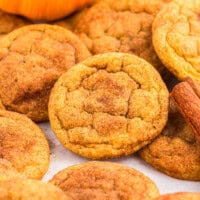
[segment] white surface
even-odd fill
[[[125,165],[129,166],[138,170],[142,172],[147,176],[151,178],[158,186],[160,190],[160,193],[163,194],[177,192],[189,191],[194,192],[200,192],[200,182],[185,181],[172,178],[156,170],[149,165],[147,164],[138,157],[135,155],[131,155],[131,156],[119,158],[120,159],[110,159],[106,161],[110,161],[124,164]],[[42,123],[38,125],[44,130],[48,139],[51,151],[51,160],[49,169],[43,180],[47,181],[48,180],[52,178],[54,174],[63,169],[74,164],[85,162],[90,160],[81,157],[69,151],[62,146],[56,138],[53,133],[49,125],[49,123]]]

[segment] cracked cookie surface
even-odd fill
[[[21,17],[16,16],[14,15],[8,14],[0,10],[0,38],[8,33],[9,33],[14,30],[23,26],[30,24],[30,23],[32,23],[27,20]]]
[[[88,48],[93,55],[102,53],[113,52],[119,52],[130,53],[134,54],[143,58],[149,62],[164,76],[169,73],[162,64],[159,59],[154,50],[152,42],[152,23],[156,15],[159,11],[169,0],[127,0],[116,1],[114,0],[104,0],[97,3],[90,8],[82,17],[74,28],[74,32],[78,35]]]
[[[0,200],[20,200],[24,199],[41,200],[47,200],[45,199],[52,200],[71,200],[71,198],[67,197],[64,193],[63,191],[51,184],[38,181],[34,180],[20,179],[13,179],[9,181],[0,182]]]
[[[105,162],[90,162],[72,166],[65,169],[56,174],[50,182],[62,189],[65,193],[74,199],[80,200],[83,199],[93,200],[102,199],[116,200],[118,199],[125,200],[130,199],[139,200],[144,199],[142,200],[152,199],[159,196],[159,191],[157,187],[153,181],[140,172],[132,168],[115,163]]]
[[[27,117],[20,114],[6,111],[0,110],[0,158],[9,161],[12,165],[13,168],[23,175],[29,178],[36,179],[41,179],[46,172],[48,168],[49,164],[49,153],[50,155],[48,143],[42,130]]]
[[[140,156],[148,163],[154,167],[170,176],[181,179],[200,181],[200,145],[196,140],[192,131],[182,116],[178,111],[173,102],[171,101],[170,105],[169,119],[167,124],[161,135],[156,138],[153,142],[139,152]]]
[[[47,107],[50,91],[56,81],[60,75],[69,69],[69,68],[90,56],[90,54],[87,49],[77,37],[72,33],[60,27],[51,25],[32,25],[21,28],[9,34],[2,39],[0,45],[0,91],[1,107],[5,109],[14,111],[25,114],[35,121],[48,120]]]
[[[168,110],[168,91],[160,76],[154,68],[144,60],[131,54],[117,53],[108,53],[106,54],[98,55],[90,58],[75,66],[59,78],[52,91],[49,103],[49,114],[51,126],[57,137],[64,146],[70,150],[78,154],[88,158],[97,159],[113,157],[117,157],[130,154],[136,151],[148,143],[161,132],[167,120]]]
[[[153,24],[153,43],[156,51],[158,55],[167,68],[179,79],[182,80],[188,76],[192,77],[200,83],[200,20],[199,16],[200,10],[200,0],[175,0],[168,4],[157,16]]]

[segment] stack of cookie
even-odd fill
[[[44,132],[32,121],[39,122],[49,120],[53,131],[63,146],[69,150],[81,156],[91,159],[106,159],[129,155],[138,152],[142,159],[161,171],[171,176],[181,179],[200,181],[200,124],[199,115],[200,107],[199,65],[199,21],[198,9],[200,5],[200,0],[123,0],[119,1],[109,0],[97,0],[93,5],[66,19],[48,24],[31,24],[28,20],[1,12],[0,17],[0,38],[0,139],[0,199],[59,199],[134,199],[138,200],[153,199],[200,199],[200,193],[181,193],[159,197],[159,190],[154,182],[136,170],[119,164],[106,162],[90,162],[67,168],[55,175],[49,183],[44,183],[31,179],[41,179],[48,169],[50,150]],[[172,72],[178,79],[185,81],[175,86],[170,95],[166,85],[171,80]]]

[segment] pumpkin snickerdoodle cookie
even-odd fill
[[[178,193],[170,194],[166,194],[158,197],[153,200],[199,200],[200,198],[200,193],[184,192],[180,192]]]
[[[81,18],[77,24],[74,28],[74,32],[78,35],[88,48],[93,55],[102,53],[113,52],[118,52],[131,53],[141,57],[145,59],[149,62],[164,76],[166,76],[167,71],[160,61],[154,50],[152,42],[152,32],[151,30],[153,21],[156,15],[165,4],[171,0],[123,0],[119,1],[113,0],[102,0],[93,5]]]
[[[178,79],[182,80],[188,76],[192,77],[200,83],[200,20],[199,16],[200,10],[200,0],[174,0],[165,7],[157,16],[153,24],[153,43],[156,51],[158,55],[161,60],[165,65]]]
[[[169,118],[166,126],[161,135],[156,138],[152,143],[142,149],[139,153],[142,158],[148,163],[154,167],[170,176],[181,179],[192,180],[196,181],[200,179],[200,144],[197,142],[191,129],[177,109],[172,100],[170,104]]]
[[[29,178],[36,179],[41,179],[46,172],[48,168],[49,164],[49,146],[44,134],[41,129],[28,118],[20,114],[6,111],[0,110],[0,158],[1,158],[10,162],[12,166],[8,166],[8,170],[9,168],[13,168],[23,175]]]
[[[86,163],[74,165],[63,170],[56,174],[50,182],[62,189],[65,193],[74,199],[78,200],[85,199],[92,200],[105,199],[114,200],[118,199],[125,200],[129,199],[140,200],[147,200],[152,199],[159,196],[159,191],[157,187],[153,181],[140,172],[132,168],[115,163],[107,162],[89,162]]]
[[[49,103],[49,114],[51,126],[57,137],[64,146],[70,150],[82,156],[94,159],[98,159],[114,157],[131,154],[147,144],[161,132],[167,120],[168,112],[168,91],[159,74],[151,65],[144,60],[134,55],[121,53],[107,53],[92,57],[75,66],[59,78],[52,91]]]
[[[0,200],[25,200],[29,199],[34,200],[71,200],[71,198],[66,196],[63,191],[51,184],[38,181],[34,180],[22,179],[16,179],[18,178],[7,181],[1,182],[0,183]]]
[[[0,10],[0,38],[10,32],[16,29],[29,24],[32,23],[27,20],[21,17],[9,14],[4,12]]]
[[[48,25],[43,24],[41,25],[31,25],[18,29],[7,35],[1,40],[0,45],[0,97],[2,108],[25,114],[35,121],[48,120],[47,107],[50,91],[59,76],[75,64],[85,59],[90,56],[90,54],[87,49],[77,37],[73,33],[58,26]]]

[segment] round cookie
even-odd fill
[[[159,74],[151,65],[144,60],[131,54],[117,53],[109,53],[94,56],[73,67],[60,77],[53,89],[50,97],[49,106],[49,115],[51,126],[57,137],[64,146],[73,152],[85,157],[93,159],[98,159],[114,157],[131,154],[147,144],[161,132],[166,123],[168,114],[168,91]]]
[[[9,14],[4,12],[0,10],[0,38],[10,32],[16,29],[29,24],[31,23],[27,20],[21,17]]]
[[[29,178],[36,179],[41,179],[46,172],[48,168],[49,164],[49,153],[50,155],[48,143],[42,130],[27,117],[17,113],[0,110],[0,158],[4,159],[10,162],[15,169],[20,173],[25,176]]]
[[[71,200],[71,198],[67,197],[64,193],[63,191],[51,184],[47,183],[39,182],[41,181],[22,179],[13,179],[9,181],[0,182],[0,200],[25,200],[29,199],[34,200],[47,200],[45,199],[52,200]]]
[[[199,200],[200,198],[200,193],[183,192],[182,192],[178,193],[170,194],[163,195],[154,199],[155,200]]]
[[[159,191],[157,187],[153,181],[138,171],[129,167],[124,166],[120,164],[108,162],[87,162],[89,163],[78,164],[67,168],[63,170],[56,174],[50,182],[62,189],[65,193],[74,199],[78,200],[85,199],[92,200],[103,199],[107,199],[112,200],[119,199],[124,200],[128,199],[141,200],[148,200],[159,196]]]
[[[123,0],[119,1],[111,0],[102,0],[94,5],[84,14],[75,27],[74,31],[85,44],[93,55],[102,53],[113,52],[117,52],[132,53],[143,58],[152,64],[163,76],[167,76],[169,73],[162,64],[159,59],[154,50],[152,42],[152,23],[156,15],[165,4],[171,0]]]
[[[142,149],[139,153],[142,158],[148,163],[157,169],[165,173],[170,176],[180,179],[199,181],[200,179],[200,145],[196,140],[192,131],[182,116],[178,111],[174,105],[172,101],[170,106],[169,119],[167,124],[161,135],[156,138],[152,143]]]
[[[168,4],[157,16],[153,24],[153,43],[156,51],[158,55],[161,60],[165,65],[178,79],[182,80],[186,77],[189,76],[195,79],[200,83],[200,50],[200,29],[199,14],[200,0],[175,0]]]
[[[48,119],[47,107],[50,91],[59,76],[74,65],[90,56],[90,54],[87,49],[77,37],[73,33],[58,26],[48,25],[43,24],[41,25],[32,25],[21,28],[14,31],[2,38],[0,45],[0,96],[2,107],[5,109],[14,111],[25,114],[35,121],[42,121]]]

